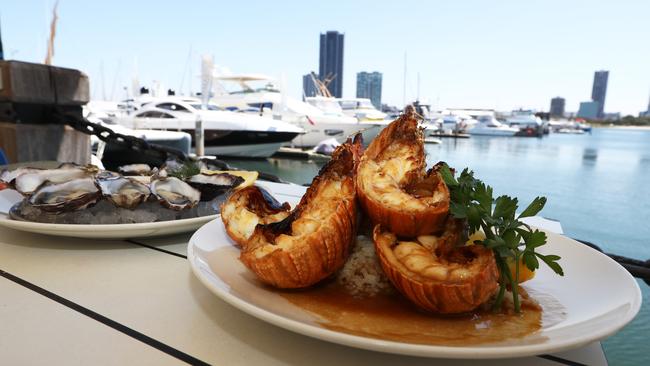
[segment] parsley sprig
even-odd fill
[[[455,218],[467,220],[470,234],[481,229],[485,234],[486,238],[475,242],[493,250],[498,268],[500,272],[499,289],[494,306],[500,308],[505,295],[506,287],[511,287],[515,312],[520,312],[520,304],[518,292],[520,265],[522,261],[529,270],[533,271],[539,268],[539,259],[547,265],[556,273],[563,276],[563,271],[558,261],[561,256],[553,255],[545,255],[534,251],[546,243],[547,238],[545,233],[531,227],[520,220],[521,218],[534,216],[542,210],[546,202],[546,197],[536,197],[523,212],[516,216],[518,205],[518,199],[505,195],[493,199],[493,189],[480,180],[474,177],[474,173],[465,168],[457,179],[447,165],[443,164],[440,171],[442,177],[449,188],[451,197],[450,206],[450,212]],[[513,278],[507,263],[508,259],[514,260],[515,274]]]

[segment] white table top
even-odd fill
[[[521,359],[482,361],[429,359],[372,352],[329,343],[293,333],[258,320],[230,306],[209,292],[192,274],[186,259],[186,249],[191,233],[162,238],[109,241],[65,238],[25,233],[0,227],[0,320],[3,330],[0,334],[0,358],[2,364],[21,365],[55,364],[88,365],[136,364],[141,365],[196,364],[243,365],[466,365],[535,365],[574,364],[607,365],[600,343],[596,342],[577,350]],[[275,191],[287,195],[299,196],[304,188],[272,184]],[[561,225],[536,217],[535,225],[561,231]]]

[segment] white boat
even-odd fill
[[[315,97],[306,97],[305,102],[321,110],[326,115],[333,116],[351,123],[357,123],[359,130],[362,132],[364,144],[369,144],[378,134],[386,124],[384,120],[362,119],[355,117],[351,117],[345,114],[337,98],[329,97],[317,96]]]
[[[514,136],[520,130],[517,128],[509,127],[501,123],[495,118],[491,116],[483,116],[478,118],[478,123],[472,128],[467,132],[471,135],[498,136]]]
[[[299,100],[290,97],[276,88],[271,78],[261,75],[223,75],[215,76],[214,80],[221,89],[216,91],[214,96],[211,100],[221,107],[231,111],[268,117],[284,121],[303,129],[305,133],[297,136],[291,141],[291,145],[299,147],[313,147],[325,139],[334,138],[340,142],[344,142],[348,137],[365,128],[367,125],[360,125],[356,119],[342,116],[327,114],[318,108]],[[258,87],[254,84],[264,84]]]
[[[338,102],[344,114],[356,118],[360,121],[384,122],[387,116],[387,114],[376,109],[369,99],[365,98],[339,98]]]
[[[506,119],[506,123],[511,127],[520,129],[517,135],[522,136],[541,136],[543,133],[543,122],[540,117],[535,116],[534,111],[530,110],[524,110],[520,109],[512,112],[511,116]]]
[[[201,120],[204,131],[205,153],[223,156],[262,158],[271,156],[284,144],[289,142],[301,134],[303,130],[291,124],[263,117],[225,111],[213,104],[208,104],[207,109],[203,110],[199,99],[193,98],[169,97],[156,99],[142,105],[140,109],[127,116],[117,118],[118,122],[127,127],[135,129],[150,129],[179,131],[188,132],[193,138],[197,119]]]

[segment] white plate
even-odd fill
[[[487,345],[457,347],[424,345],[381,340],[352,335],[327,329],[319,325],[314,316],[260,285],[238,259],[239,252],[225,232],[221,220],[214,220],[201,228],[191,238],[188,247],[188,257],[192,270],[202,283],[219,297],[237,308],[260,319],[289,330],[323,340],[354,347],[390,353],[442,358],[504,358],[521,357],[561,351],[579,347],[614,334],[635,317],[641,306],[641,294],[637,282],[625,269],[608,257],[584,245],[563,236],[547,232],[549,240],[542,252],[559,254],[562,258],[561,263],[565,271],[565,277],[558,276],[545,267],[541,268],[534,279],[526,285],[530,290],[551,295],[565,307],[566,317],[558,323],[550,326],[543,326],[541,330],[519,340]]]
[[[188,219],[149,223],[119,224],[93,225],[59,224],[40,223],[34,222],[11,220],[6,213],[14,204],[22,200],[22,196],[13,190],[2,190],[0,194],[0,226],[22,231],[49,235],[84,238],[105,239],[123,239],[128,238],[161,236],[193,231],[219,216],[213,215]]]

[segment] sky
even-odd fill
[[[343,97],[355,97],[357,71],[378,71],[384,74],[382,102],[402,107],[406,83],[406,102],[418,98],[418,74],[420,99],[439,108],[492,108],[503,111],[527,107],[547,112],[552,96],[566,97],[566,111],[577,111],[580,102],[590,100],[594,70],[610,70],[605,111],[636,115],[647,108],[650,95],[650,1],[554,1],[407,1],[180,1],[103,1],[59,0],[54,65],[79,69],[90,76],[92,99],[121,99],[125,97],[124,86],[130,87],[134,74],[144,86],[156,80],[166,87],[187,91],[190,81],[198,92],[201,55],[211,55],[215,63],[237,73],[262,73],[281,79],[288,94],[297,98],[302,95],[302,75],[318,68],[319,34],[330,29],[345,33]],[[53,0],[0,0],[0,22],[5,58],[34,62],[44,61]]]

